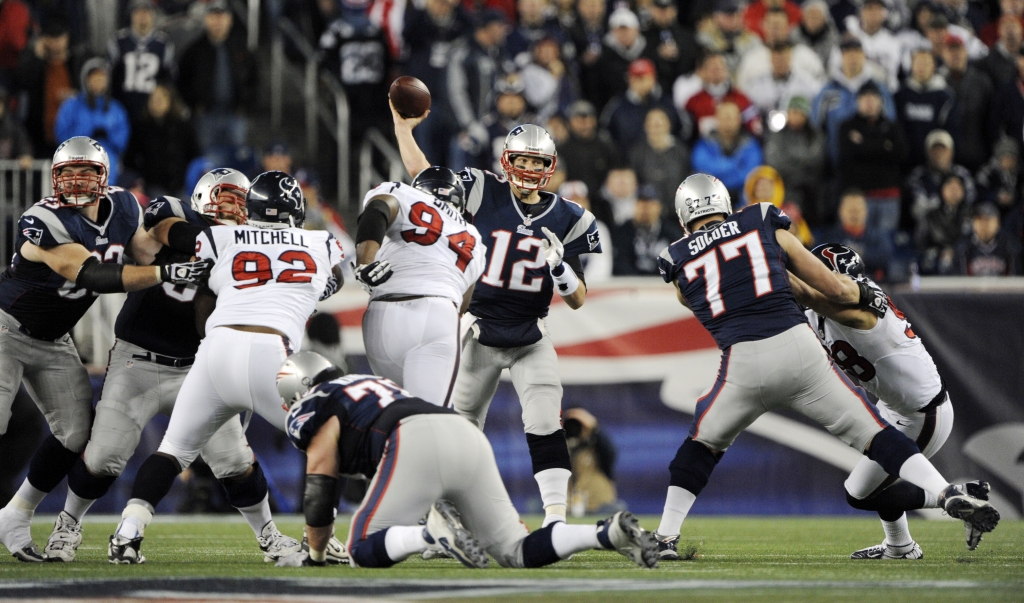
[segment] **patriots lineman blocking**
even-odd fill
[[[602,252],[594,216],[589,211],[552,193],[541,192],[557,168],[556,148],[549,134],[538,126],[528,124],[515,127],[506,138],[501,160],[504,177],[470,167],[460,174],[467,192],[467,210],[488,248],[487,267],[474,292],[468,313],[463,318],[464,335],[461,362],[452,399],[455,409],[482,428],[502,370],[508,368],[523,409],[523,419],[535,475],[545,510],[544,525],[565,520],[571,464],[561,420],[562,389],[557,372],[557,354],[543,326],[555,288],[569,307],[576,310],[584,304],[586,293],[580,254]],[[422,118],[405,119],[393,110],[396,135],[405,166],[413,176],[430,166],[411,133]]]
[[[676,551],[679,529],[718,461],[740,432],[761,415],[775,408],[788,408],[808,416],[879,465],[888,474],[911,482],[930,494],[949,515],[971,522],[981,532],[993,530],[1000,516],[993,507],[948,483],[922,454],[914,442],[885,422],[865,396],[827,357],[796,302],[787,277],[787,268],[835,305],[860,308],[884,317],[886,300],[883,292],[866,280],[856,281],[828,270],[789,233],[790,219],[773,205],[761,202],[733,215],[728,192],[720,181],[703,173],[688,177],[676,192],[676,210],[687,236],[672,244],[660,255],[659,264],[664,279],[674,284],[680,302],[690,308],[724,351],[716,383],[698,402],[691,430],[669,467],[671,479],[661,523],[657,531],[663,559],[680,559]]]
[[[111,536],[107,559],[112,563],[141,564],[146,558],[139,552],[145,529],[178,474],[190,465],[221,426],[243,412],[257,412],[272,425],[283,429],[286,411],[276,393],[274,376],[281,363],[302,340],[303,329],[318,300],[336,292],[343,279],[340,265],[344,257],[339,243],[328,232],[300,230],[305,216],[305,201],[295,179],[281,172],[266,172],[253,180],[245,201],[248,218],[246,225],[216,226],[204,230],[195,241],[196,255],[215,262],[210,274],[209,293],[200,292],[196,298],[197,326],[204,337],[176,398],[168,428],[159,449],[142,464],[116,534]],[[267,486],[255,470],[240,483],[240,495],[259,499],[246,517],[255,530],[272,526],[268,507],[262,505]],[[296,541],[284,548],[274,527],[271,542],[259,542],[272,557],[298,548]]]
[[[873,312],[835,305],[791,275],[795,297],[800,303],[811,308],[806,313],[812,327],[836,364],[878,398],[878,411],[888,423],[914,440],[924,456],[931,458],[942,446],[951,432],[954,414],[947,390],[930,355],[904,315],[887,297],[881,316]],[[938,502],[934,496],[914,485],[889,476],[879,464],[865,457],[856,466],[846,481],[847,500],[854,508],[877,511],[881,519],[886,537],[884,543],[854,552],[851,559],[918,559],[923,556],[920,546],[911,538],[905,511],[936,507]],[[834,272],[853,277],[864,277],[864,264],[857,252],[843,245],[825,244],[812,249],[812,253]],[[989,486],[986,482],[969,482],[963,486],[969,494],[986,500]],[[968,549],[975,550],[983,535],[969,521],[965,521]]]
[[[22,380],[48,422],[52,434],[43,442],[32,460],[27,478],[0,515],[0,541],[21,561],[44,561],[31,539],[29,529],[33,513],[45,496],[67,475],[86,446],[92,422],[92,391],[88,376],[68,333],[101,293],[136,291],[164,283],[183,286],[201,281],[208,269],[204,262],[142,266],[123,266],[125,253],[147,264],[158,247],[143,231],[141,207],[131,193],[107,184],[110,166],[107,154],[95,140],[77,136],[62,143],[54,154],[52,166],[53,197],[44,199],[26,211],[19,220],[15,258],[0,278],[0,367],[0,436],[6,431],[12,401]]]
[[[504,488],[490,445],[482,432],[456,413],[414,397],[389,380],[369,375],[346,375],[320,355],[302,351],[286,360],[278,374],[278,391],[290,408],[286,430],[294,445],[307,453],[307,476],[304,505],[310,552],[291,555],[277,564],[283,566],[324,565],[326,544],[333,534],[339,475],[360,476],[372,479],[362,503],[353,516],[348,545],[354,566],[385,568],[429,549],[445,552],[469,567],[482,568],[489,566],[488,553],[503,567],[542,567],[588,549],[614,549],[641,567],[657,567],[657,543],[629,512],[618,512],[597,527],[556,522],[529,534]],[[417,523],[426,514],[426,526]]]
[[[433,167],[419,172],[411,186],[388,181],[366,193],[357,233],[357,278],[372,294],[363,321],[363,337],[368,360],[374,373],[390,379],[417,397],[442,406],[448,406],[459,363],[459,316],[467,308],[474,284],[483,272],[486,252],[477,229],[464,219],[465,191],[458,177],[447,168]]]

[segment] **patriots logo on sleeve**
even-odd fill
[[[40,228],[29,227],[22,230],[22,234],[31,242],[37,246],[41,244],[42,234],[43,236],[43,230]]]
[[[293,438],[300,439],[301,437],[301,428],[316,414],[314,410],[306,413],[292,417],[288,422],[288,432]]]
[[[159,201],[149,205],[147,209],[147,214],[156,215],[165,204],[165,201]]]
[[[600,243],[599,236],[599,232],[595,230],[595,231],[591,233],[587,233],[587,240],[588,246],[590,251],[594,251]]]

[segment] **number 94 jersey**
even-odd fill
[[[251,226],[225,226],[212,226],[200,234],[196,241],[196,256],[200,259],[213,259],[215,263],[207,285],[218,298],[215,310],[207,321],[207,330],[217,326],[236,325],[263,326],[280,331],[290,339],[297,352],[301,343],[306,322],[325,289],[333,268],[345,259],[339,241],[326,231],[309,231],[296,228],[262,229]]]
[[[387,182],[369,191],[364,198],[364,206],[377,195],[388,195],[398,200],[399,210],[388,230],[375,259],[390,262],[394,274],[389,280],[373,289],[372,298],[377,299],[391,295],[426,295],[446,298],[461,307],[463,295],[484,271],[486,248],[476,227],[469,223],[450,205],[406,184]]]

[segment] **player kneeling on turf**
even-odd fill
[[[387,379],[366,375],[348,375],[314,352],[300,352],[286,359],[278,374],[278,392],[290,408],[285,429],[294,446],[307,453],[307,476],[304,506],[310,550],[283,557],[278,566],[324,565],[327,544],[332,535],[338,497],[338,476],[356,476],[371,479],[365,498],[352,519],[347,545],[353,566],[385,568],[429,549],[443,550],[470,568],[488,568],[490,554],[503,567],[542,567],[589,549],[614,549],[641,567],[657,567],[657,546],[652,534],[641,529],[635,516],[620,511],[597,527],[557,522],[530,534],[521,522],[500,477],[490,445],[480,430],[452,411],[414,397]],[[417,524],[426,513],[426,526]]]

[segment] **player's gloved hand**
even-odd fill
[[[542,241],[542,249],[549,268],[553,270],[562,264],[562,260],[564,255],[564,245],[554,233],[546,227],[540,228],[547,239]]]
[[[323,567],[327,566],[327,561],[317,562],[311,559],[307,551],[299,551],[280,558],[275,565],[277,567],[308,567],[310,566]]]
[[[355,272],[356,280],[369,292],[375,287],[385,283],[393,275],[392,268],[389,262],[385,261],[375,261],[369,264],[365,264],[357,266]]]
[[[860,291],[860,298],[856,307],[870,311],[880,318],[884,317],[885,313],[888,308],[888,302],[887,297],[880,287],[865,277],[858,277],[854,279],[858,286]]]
[[[319,301],[325,300],[335,294],[339,289],[339,285],[338,280],[333,276],[329,276],[326,285],[323,292],[321,294]]]
[[[204,284],[207,280],[214,263],[213,260],[206,259],[191,262],[177,263],[160,265],[160,273],[161,281],[171,283],[175,285],[188,285],[192,284],[199,285]]]

